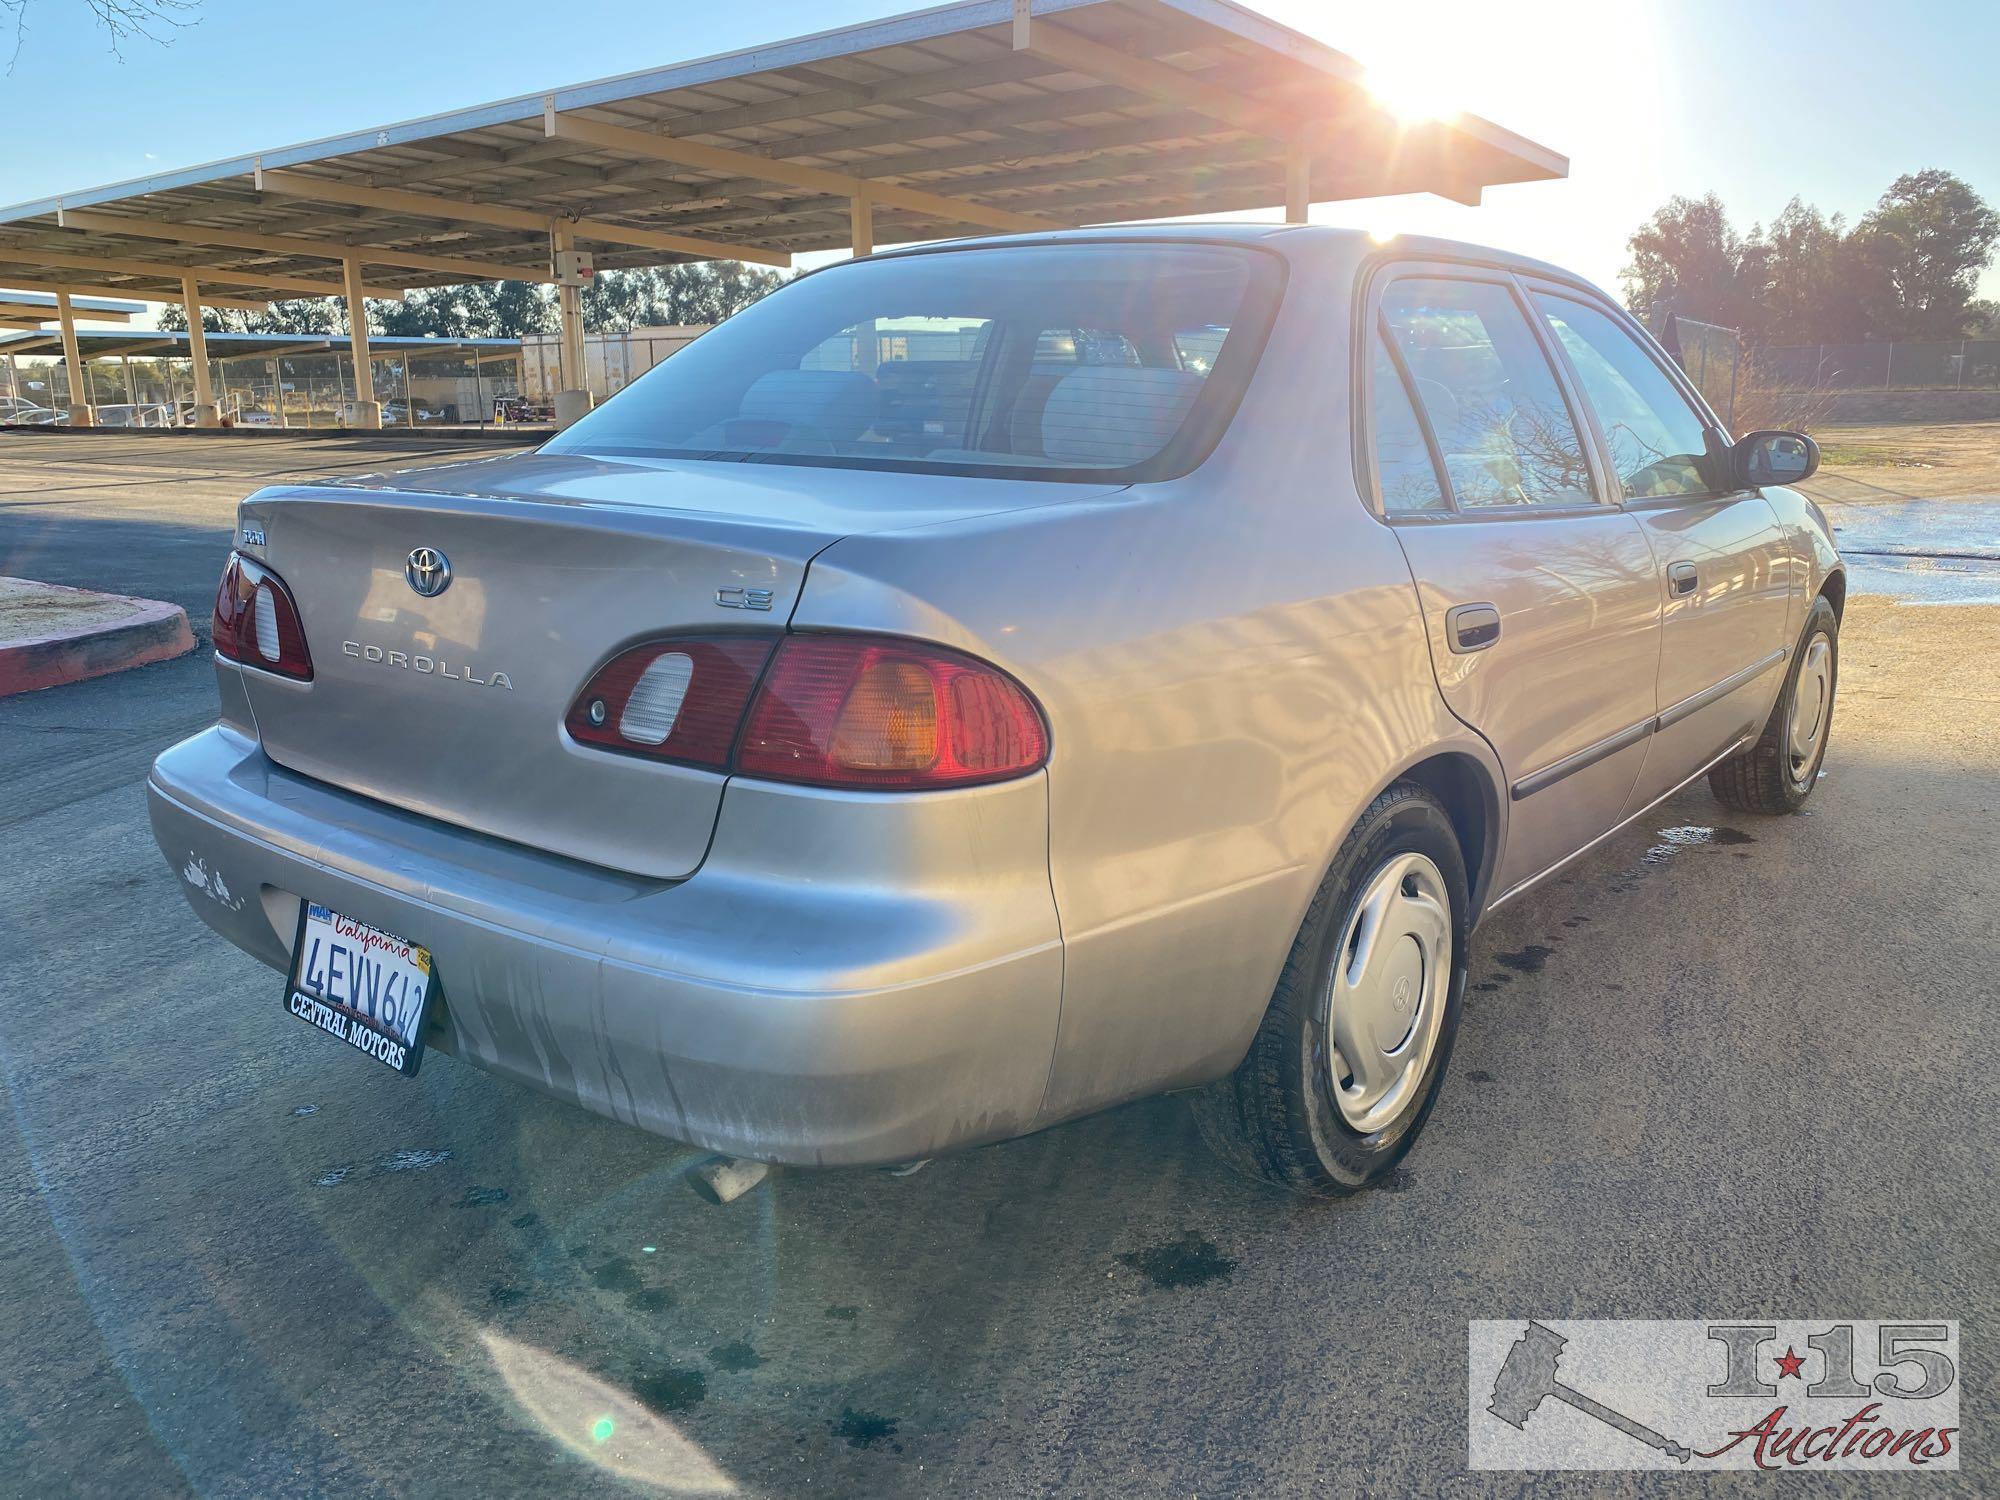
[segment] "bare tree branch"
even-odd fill
[[[201,0],[79,0],[105,34],[111,54],[123,62],[125,45],[138,39],[162,46],[170,45],[176,33],[198,24]],[[32,0],[0,0],[0,23],[11,19],[14,39],[5,71],[11,76],[17,64],[30,29],[27,23]]]

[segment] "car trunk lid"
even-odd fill
[[[563,730],[564,713],[594,670],[625,646],[676,635],[782,631],[815,553],[851,532],[930,524],[1017,505],[1078,498],[1081,487],[726,464],[633,464],[539,455],[493,463],[468,462],[407,475],[260,491],[242,506],[246,548],[283,578],[298,607],[314,670],[306,684],[247,669],[246,686],[266,754],[284,767],[410,811],[540,849],[659,878],[682,878],[701,863],[727,778],[720,772],[629,757],[577,744]],[[412,583],[412,553],[422,548],[449,566],[449,583],[428,597]]]

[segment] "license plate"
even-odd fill
[[[368,1056],[409,1076],[416,1073],[421,1059],[423,1031],[438,984],[430,952],[407,940],[309,902],[303,903],[286,998],[286,1010]]]

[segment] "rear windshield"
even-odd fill
[[[842,265],[800,279],[719,325],[550,442],[544,451],[593,455],[636,455],[1062,478],[1154,478],[1184,472],[1206,456],[1233,411],[1263,342],[1277,298],[1280,268],[1274,256],[1229,245],[1094,243],[909,254]]]

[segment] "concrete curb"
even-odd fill
[[[0,698],[93,678],[184,655],[195,648],[195,640],[184,610],[170,603],[41,584],[51,592],[119,601],[132,607],[121,619],[64,632],[0,641]]]

